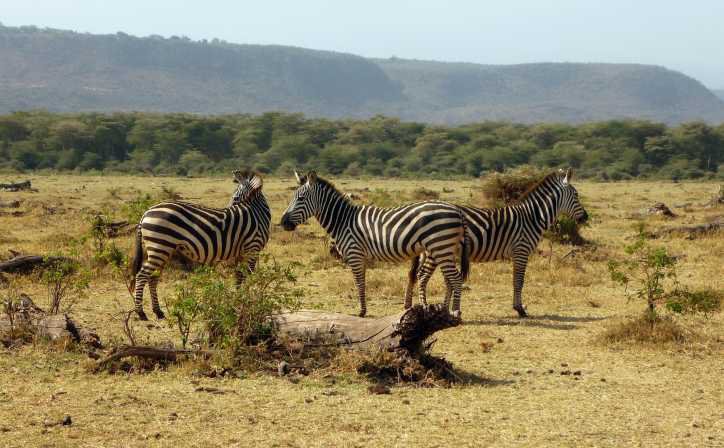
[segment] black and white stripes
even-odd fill
[[[513,284],[514,288],[513,307],[522,318],[527,315],[522,303],[522,291],[528,258],[542,238],[543,232],[553,224],[561,212],[567,214],[580,223],[586,221],[588,217],[587,213],[580,203],[577,191],[570,183],[572,175],[569,169],[567,172],[552,173],[525,193],[517,204],[506,207],[489,209],[464,206],[459,206],[466,219],[471,261],[482,262],[503,259],[512,259],[514,268]],[[435,258],[423,256],[424,261],[420,262],[416,260],[412,265],[409,278],[408,291],[412,290],[415,280],[419,277],[421,289],[425,286],[436,266]],[[418,265],[422,266],[418,274]],[[448,297],[451,292],[448,286]]]
[[[440,267],[451,290],[454,310],[459,309],[461,287],[468,268],[466,257],[462,257],[460,273],[456,267],[456,256],[464,245],[465,222],[462,212],[453,205],[438,201],[421,202],[394,208],[383,208],[353,204],[348,197],[340,192],[329,182],[311,172],[306,176],[297,176],[299,186],[280,222],[286,230],[293,230],[313,215],[332,238],[343,260],[352,270],[358,291],[361,317],[366,314],[365,273],[367,260],[380,260],[398,262],[411,259],[424,252]],[[425,289],[420,287],[420,299],[425,301]]]
[[[234,180],[238,185],[228,207],[223,209],[210,208],[186,202],[172,201],[157,204],[145,212],[137,228],[135,257],[132,270],[135,286],[135,308],[140,319],[147,320],[142,304],[144,288],[148,284],[151,295],[153,311],[159,319],[165,317],[158,302],[157,289],[160,273],[174,253],[178,252],[190,260],[206,264],[227,261],[237,263],[245,261],[249,270],[253,271],[260,251],[265,247],[269,237],[271,213],[262,191],[262,179],[258,174],[235,171]],[[244,271],[237,268],[237,282],[243,281]]]

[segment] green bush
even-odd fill
[[[686,288],[677,288],[668,295],[665,305],[668,310],[677,313],[697,313],[708,314],[720,310],[723,292],[710,289],[691,291]]]
[[[183,346],[187,343],[191,330],[198,321],[209,345],[235,350],[244,345],[254,344],[271,336],[273,329],[268,317],[283,310],[292,310],[298,307],[302,292],[299,288],[295,287],[296,278],[292,265],[279,263],[269,255],[261,257],[254,272],[246,275],[245,281],[239,287],[229,284],[229,280],[218,275],[212,268],[205,266],[198,268],[183,284],[179,285],[175,296],[168,305],[172,323],[179,329]],[[238,269],[247,269],[243,265]]]

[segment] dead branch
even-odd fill
[[[0,201],[0,208],[17,208],[21,205],[19,200],[12,200],[14,201],[10,201],[4,202],[6,201]]]
[[[175,362],[179,355],[195,355],[205,357],[213,356],[213,352],[206,350],[176,349],[147,346],[130,346],[126,345],[114,350],[112,353],[98,361],[95,367],[96,372],[101,370],[110,363],[128,357],[135,357],[143,359],[148,359],[156,361],[171,362]]]

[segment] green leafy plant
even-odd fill
[[[138,223],[145,212],[152,206],[159,201],[148,193],[143,194],[139,193],[136,197],[125,202],[122,208],[122,212],[129,223]]]
[[[296,278],[292,265],[279,263],[272,256],[267,255],[261,257],[254,272],[246,274],[246,280],[239,286],[229,284],[229,280],[218,275],[212,268],[205,266],[197,268],[184,283],[178,286],[175,296],[168,305],[174,326],[180,331],[182,345],[187,345],[192,330],[198,322],[203,330],[210,345],[236,350],[241,346],[257,343],[271,336],[273,330],[268,317],[284,309],[294,309],[298,306],[302,291],[295,286]],[[237,269],[247,269],[244,265]]]
[[[708,314],[720,310],[723,294],[722,292],[710,289],[696,290],[692,291],[684,287],[679,287],[670,293],[666,299],[665,305],[667,309],[673,312],[681,314],[688,313],[697,313]]]
[[[50,304],[49,313],[58,314],[63,307],[63,312],[68,312],[77,301],[85,296],[89,288],[91,275],[89,270],[80,262],[78,252],[78,243],[76,240],[71,247],[48,256],[45,261],[45,268],[41,275],[41,280],[46,287]]]
[[[627,298],[632,299],[646,300],[649,311],[653,314],[658,303],[665,302],[670,293],[678,287],[678,282],[676,276],[676,268],[677,260],[663,247],[654,247],[648,244],[643,226],[640,225],[638,234],[634,243],[624,248],[627,258],[623,261],[609,261],[608,268],[612,280],[626,287]]]

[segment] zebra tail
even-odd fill
[[[460,273],[461,271],[462,280],[465,281],[468,279],[470,267],[470,239],[468,235],[467,222],[463,216],[463,236],[461,256],[461,266]]]
[[[134,254],[133,261],[131,267],[131,281],[130,290],[133,291],[135,287],[136,276],[141,269],[143,262],[144,255],[143,252],[142,240],[141,225],[137,224],[136,233]]]

